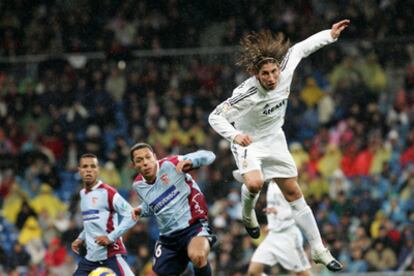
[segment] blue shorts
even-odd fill
[[[121,276],[126,275],[132,275],[132,272],[129,267],[125,259],[122,255],[115,255],[105,260],[94,262],[87,260],[84,256],[80,259],[77,270],[74,272],[73,276],[87,276],[90,272],[99,267],[107,267],[113,270],[116,274]]]
[[[187,247],[193,237],[200,236],[205,236],[209,241],[211,246],[215,243],[216,239],[215,235],[211,231],[207,222],[198,222],[182,230],[173,233],[167,236],[160,236],[160,239],[155,243],[154,260],[153,271],[160,275],[179,275],[185,270],[190,260],[187,253]]]

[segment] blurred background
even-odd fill
[[[345,264],[344,275],[414,275],[414,27],[414,2],[393,0],[345,1],[265,0],[247,1],[186,1],[182,0],[146,1],[17,0],[0,2],[0,275],[70,275],[76,265],[76,256],[70,251],[70,244],[77,237],[82,225],[78,205],[81,186],[77,172],[77,162],[80,154],[91,151],[101,160],[101,179],[115,187],[134,207],[139,203],[131,187],[134,174],[129,161],[129,147],[140,140],[153,145],[159,158],[172,154],[183,154],[202,148],[214,151],[218,157],[214,163],[193,173],[209,203],[211,223],[217,233],[219,242],[212,250],[210,260],[215,276],[244,275],[253,252],[260,241],[249,238],[240,220],[240,185],[233,180],[231,171],[236,168],[228,144],[209,127],[207,117],[217,104],[231,95],[233,89],[248,76],[234,64],[238,42],[243,33],[264,28],[285,32],[294,44],[318,31],[329,28],[339,19],[350,18],[351,23],[337,43],[328,46],[304,60],[296,71],[284,127],[291,151],[299,169],[300,185],[316,217],[324,240],[336,257]],[[151,256],[158,233],[153,219],[141,221],[123,237],[128,250],[128,260],[136,275],[151,275]],[[264,226],[267,220],[261,211],[266,202],[263,197],[256,208]],[[315,275],[331,275],[324,268],[314,265],[312,270]],[[266,273],[273,275],[286,273],[281,267],[274,267]]]

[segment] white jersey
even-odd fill
[[[290,48],[280,65],[281,72],[279,78],[277,86],[274,90],[268,91],[263,88],[255,76],[246,80],[233,91],[233,96],[220,104],[209,116],[209,122],[215,131],[231,142],[233,141],[235,136],[239,134],[246,134],[251,135],[254,141],[267,137],[272,136],[277,130],[283,126],[292,79],[294,71],[301,60],[322,47],[335,41],[332,37],[329,30],[325,30],[311,36],[305,40],[294,45]]]
[[[268,186],[267,195],[266,193],[267,201],[267,208],[274,208],[276,211],[276,213],[268,213],[267,215],[268,227],[269,231],[273,231],[278,232],[285,230],[291,226],[295,224],[292,214],[291,208],[289,204],[284,197],[280,189],[277,184],[271,181]]]

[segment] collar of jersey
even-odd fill
[[[267,93],[271,91],[269,91],[263,88],[263,87],[260,82],[257,78],[258,77],[255,77],[255,81],[256,85],[257,88],[259,93],[262,94],[267,94]]]
[[[103,182],[100,180],[98,180],[97,184],[94,185],[91,189],[91,191],[97,189]]]

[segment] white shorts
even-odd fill
[[[303,237],[297,226],[292,226],[281,232],[274,232],[270,231],[269,233],[256,250],[252,257],[251,262],[261,263],[272,267],[278,263],[286,270],[295,272],[299,272],[307,270],[311,268],[309,261],[303,247]]]
[[[243,174],[253,170],[260,170],[262,173],[265,181],[275,178],[285,178],[296,177],[298,173],[296,165],[289,151],[284,133],[281,128],[275,135],[254,142],[248,146],[244,147],[234,143],[231,145],[231,149],[240,173]]]

